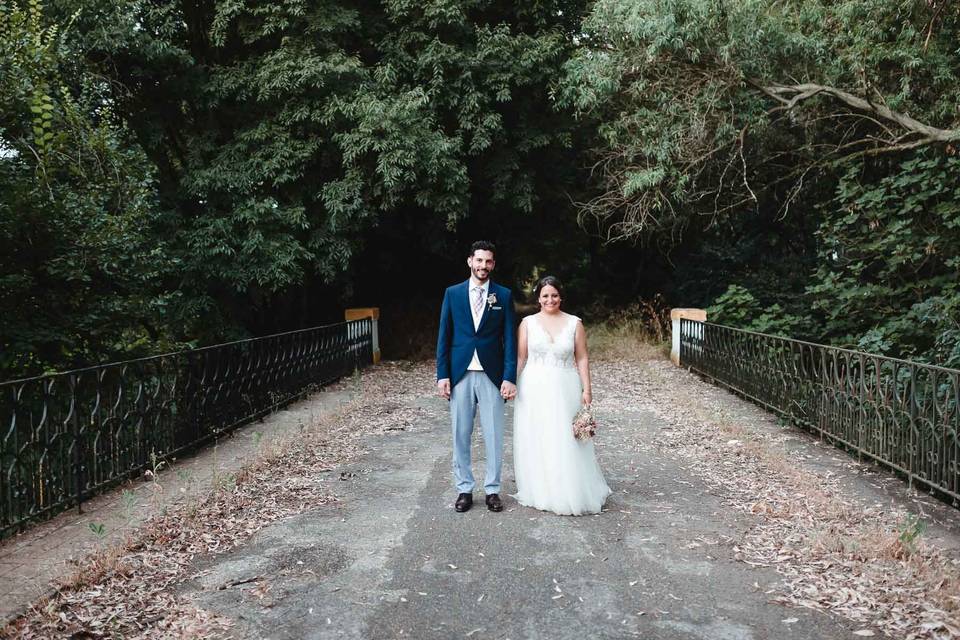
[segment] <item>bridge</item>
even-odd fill
[[[459,515],[451,508],[449,428],[445,402],[434,396],[432,363],[386,362],[352,371],[376,360],[376,313],[360,312],[342,325],[138,362],[4,385],[3,512],[6,540],[0,547],[0,595],[5,637],[535,638],[960,638],[960,520],[957,513],[959,372],[712,325],[697,310],[675,310],[672,360],[661,347],[628,343],[615,354],[593,354],[598,457],[614,494],[597,516],[561,517],[521,507],[507,496],[502,514],[478,509]],[[504,487],[512,491],[508,426]]]

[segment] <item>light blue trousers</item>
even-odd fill
[[[453,473],[458,493],[471,493],[475,485],[471,462],[471,440],[476,411],[478,406],[486,456],[484,491],[488,495],[500,492],[504,429],[504,401],[498,389],[482,371],[469,371],[452,389],[450,401],[453,441]]]

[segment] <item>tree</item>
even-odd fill
[[[563,103],[599,118],[596,170],[600,194],[582,206],[581,217],[595,222],[611,238],[631,238],[688,224],[697,214],[713,216],[772,207],[784,215],[845,166],[859,159],[930,146],[943,150],[960,140],[956,107],[960,91],[960,63],[953,48],[960,28],[960,12],[946,0],[917,0],[897,4],[885,0],[829,2],[796,0],[790,2],[690,0],[599,0],[585,22],[584,48],[568,63]]]
[[[0,8],[0,118],[5,125],[0,131],[0,247],[0,308],[0,377],[19,377],[54,367],[63,368],[89,362],[91,357],[121,357],[142,352],[143,343],[169,344],[160,317],[169,298],[155,287],[158,275],[170,266],[162,239],[154,237],[152,227],[159,214],[153,195],[152,171],[144,156],[129,144],[129,133],[115,114],[108,86],[85,66],[71,42],[72,21],[53,22],[38,0],[26,4],[12,3]]]
[[[511,221],[532,215],[542,200],[556,199],[558,169],[544,160],[573,161],[562,154],[570,139],[570,118],[549,109],[549,89],[573,46],[570,35],[579,22],[583,3],[558,1],[524,5],[502,5],[485,0],[412,2],[228,2],[97,4],[98,11],[79,18],[90,58],[117,81],[116,99],[157,168],[162,203],[175,214],[168,222],[189,299],[256,332],[276,326],[277,318],[295,315],[277,306],[325,286],[334,300],[350,290],[352,261],[375,226],[395,215],[418,216],[424,238],[442,235],[471,219]]]
[[[807,291],[815,309],[825,317],[826,337],[832,341],[876,353],[889,353],[960,369],[960,158],[943,156],[930,150],[898,161],[876,160],[867,167],[851,167],[839,182],[835,198],[824,204],[824,220],[818,232],[820,244],[819,266]]]
[[[959,278],[955,212],[960,203],[955,157],[960,141],[960,59],[955,48],[960,35],[960,9],[946,0],[820,2],[816,0],[726,2],[711,0],[599,0],[585,22],[582,50],[567,63],[561,101],[595,124],[595,196],[581,204],[580,219],[611,239],[659,241],[688,260],[682,268],[704,286],[676,285],[693,297],[715,287],[714,319],[757,329],[779,331],[885,353],[956,364],[959,340],[955,281]],[[781,273],[774,282],[762,275]]]

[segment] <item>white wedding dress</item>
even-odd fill
[[[569,316],[562,330],[552,337],[534,315],[525,319],[527,334],[527,360],[518,380],[518,392],[514,409],[514,468],[517,487],[516,499],[520,504],[565,515],[577,515],[600,512],[605,500],[611,493],[596,460],[592,439],[578,441],[573,437],[572,421],[581,404],[582,388],[574,358],[574,338],[579,317]]]

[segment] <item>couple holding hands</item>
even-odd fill
[[[479,411],[486,453],[484,490],[489,511],[503,511],[500,495],[503,450],[505,401],[515,399],[513,453],[517,492],[514,497],[520,504],[564,515],[599,513],[610,492],[596,459],[592,440],[574,438],[573,421],[579,410],[592,402],[589,365],[585,331],[579,318],[561,311],[563,290],[560,281],[550,275],[539,280],[534,291],[541,311],[524,318],[516,331],[512,291],[489,280],[495,265],[495,246],[487,241],[473,242],[467,261],[471,278],[446,290],[442,304],[437,351],[437,393],[449,400],[453,435],[453,472],[458,494],[454,508],[461,513],[471,509],[474,480],[471,463],[471,440],[475,415]]]

